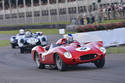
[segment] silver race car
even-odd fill
[[[47,37],[46,36],[41,33],[43,32],[37,32],[33,34],[29,31],[28,30],[25,34],[25,37],[21,39],[18,41],[18,45],[20,49],[20,53],[31,52],[31,50],[34,46],[38,45],[45,46],[48,44],[47,39]]]
[[[12,48],[16,48],[17,45],[18,47],[18,40],[24,38],[25,34],[24,30],[22,29],[20,29],[19,32],[19,34],[12,36],[11,35],[10,42]]]

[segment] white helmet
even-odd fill
[[[39,36],[43,35],[43,32],[37,32],[35,33]]]
[[[28,30],[25,34],[26,37],[31,37],[32,35],[33,34],[29,31]]]
[[[25,33],[24,29],[20,29],[19,32],[19,34],[24,34]]]
[[[73,37],[72,34],[68,34],[63,36],[65,37],[63,38],[66,38],[68,43],[71,43],[73,41]]]

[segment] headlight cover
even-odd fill
[[[12,38],[9,39],[11,40],[9,41],[14,42],[14,39]]]
[[[64,56],[69,59],[70,58],[72,58],[72,56],[70,52],[66,52],[65,51]]]
[[[106,49],[104,47],[100,47],[100,51],[104,53],[105,54],[106,53]]]

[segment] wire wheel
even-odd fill
[[[44,64],[41,63],[40,58],[38,54],[39,53],[35,53],[35,60],[36,64],[39,69],[43,69],[44,68]]]
[[[66,69],[66,65],[62,60],[60,57],[60,56],[57,55],[56,58],[56,65],[58,70],[63,71]]]
[[[95,66],[98,68],[103,68],[105,64],[105,57],[101,59],[94,62]]]

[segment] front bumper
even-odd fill
[[[17,42],[13,43],[11,41],[11,45],[18,46]]]
[[[101,59],[104,58],[105,54],[100,55],[94,54],[89,54],[81,56],[78,57],[74,57],[70,59],[64,58],[63,57],[63,61],[67,64],[72,65],[76,64],[87,63],[96,61]]]

